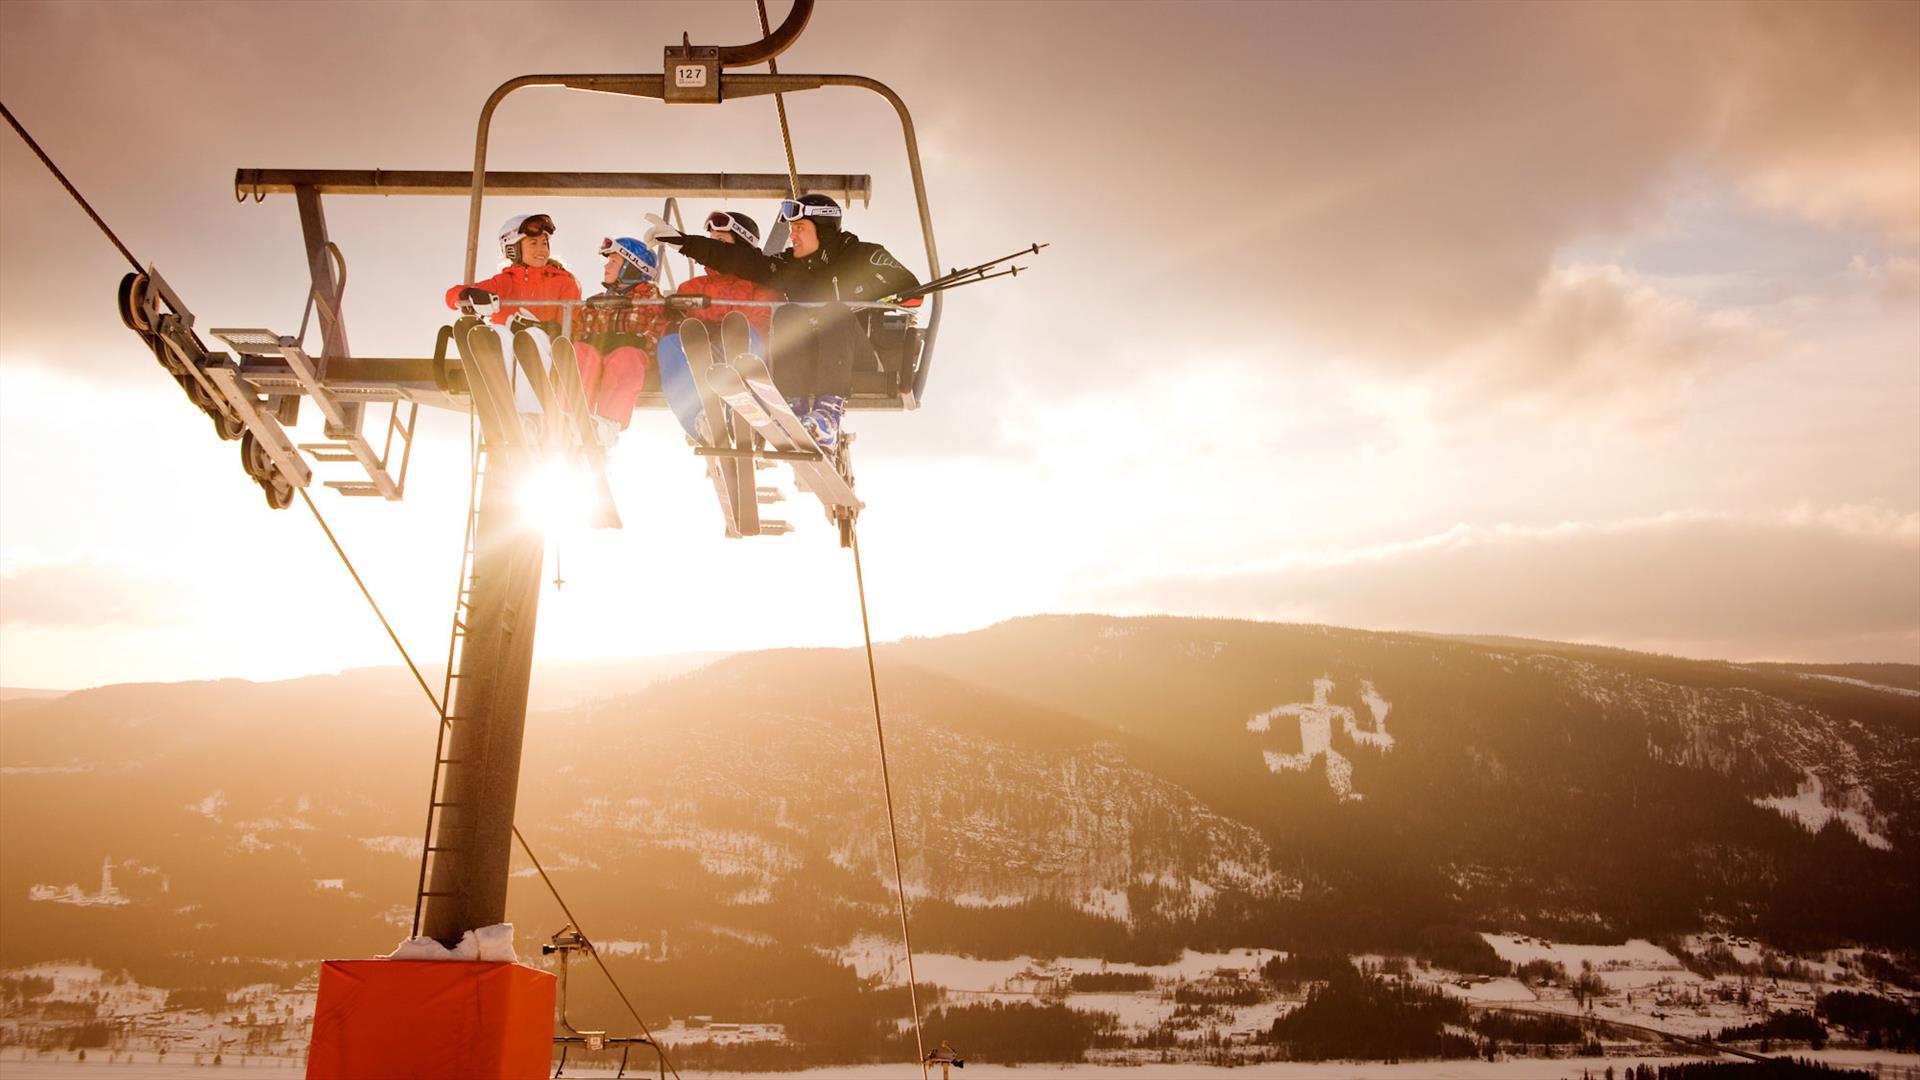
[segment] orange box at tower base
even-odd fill
[[[326,961],[322,966],[306,1074],[309,1080],[537,1080],[550,1074],[556,983],[554,975],[507,962],[370,959]]]

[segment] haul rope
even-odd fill
[[[144,273],[145,269],[80,193],[7,108],[0,102],[0,112],[41,161],[133,267],[136,272]]]
[[[856,529],[850,527],[849,536],[855,568],[880,761],[896,882],[896,890],[908,973],[909,995],[917,1050],[924,1079],[927,1075],[926,1054],[917,999],[917,980],[915,976],[909,930],[906,895],[898,840],[897,825],[887,761],[881,708],[877,685],[877,676],[864,587],[864,578]]]
[[[783,93],[776,92],[774,95],[786,160],[791,199],[799,200],[800,194],[797,184],[797,167]],[[757,8],[763,36],[770,37],[771,33],[765,0],[756,0]],[[778,75],[776,58],[768,57],[769,74]]]
[[[849,539],[853,554],[881,768],[904,949],[908,968],[909,997],[919,1063],[924,1080],[928,1072],[911,946],[904,879],[899,849],[897,826],[886,753],[882,715],[864,585],[864,578],[856,530],[849,526]],[[774,95],[787,168],[790,196],[799,200],[796,157],[783,95],[777,91]],[[765,0],[755,0],[763,37],[772,35]],[[769,74],[778,75],[777,61],[768,57]]]
[[[650,1043],[660,1055],[662,1061],[678,1080],[679,1074],[622,988],[605,964],[586,931],[581,926],[555,884],[546,872],[516,823],[512,827],[513,836],[529,859],[565,916],[579,934],[596,963]],[[404,645],[396,635],[344,550],[304,488],[296,488],[331,543],[335,551],[387,631],[390,639],[439,716],[443,736],[451,726],[451,718],[446,715],[446,708],[429,687]]]
[[[420,670],[415,664],[380,607],[316,505],[304,487],[293,488],[300,496],[358,587],[421,689],[444,719],[444,710],[438,698],[429,687]]]
[[[440,718],[443,731],[450,723],[445,707],[431,689],[318,508],[303,487],[295,487],[387,633],[389,638]],[[660,1055],[662,1063],[678,1080],[680,1075],[604,962],[537,858],[516,823],[512,833],[547,886],[554,899],[586,943],[590,954],[648,1040]],[[0,112],[76,202],[139,273],[146,273],[138,260],[5,106],[0,102]]]

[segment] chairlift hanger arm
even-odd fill
[[[808,23],[814,6],[814,0],[794,0],[793,6],[779,28],[761,39],[748,45],[720,47],[718,51],[719,61],[723,67],[743,67],[771,61],[782,53],[795,42]]]

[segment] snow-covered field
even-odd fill
[[[1387,956],[1354,957],[1362,969],[1396,971],[1478,1006],[1581,1015],[1691,1037],[1708,1037],[1779,1010],[1811,1011],[1819,993],[1836,985],[1860,986],[1858,949],[1809,958],[1785,957],[1745,938],[1700,934],[1683,942],[1685,950],[1747,969],[1715,978],[1689,971],[1670,950],[1639,939],[1616,945],[1571,945],[1518,934],[1486,934],[1490,946],[1509,963],[1552,960],[1574,977],[1589,971],[1605,988],[1581,1001],[1557,981],[1466,975]],[[1177,1028],[1179,1041],[1190,1048],[1242,1045],[1302,1001],[1298,994],[1277,996],[1261,976],[1262,966],[1283,953],[1243,947],[1216,953],[1187,952],[1168,964],[1142,965],[1085,958],[983,960],[944,953],[916,956],[917,979],[943,987],[948,1004],[1046,1002],[1116,1017],[1123,1034],[1138,1035]],[[83,964],[67,963],[16,969],[5,974],[38,976],[53,984],[41,1001],[95,1003],[100,1015],[130,1021],[139,1051],[94,1049],[83,1063],[74,1054],[0,1045],[0,1080],[109,1071],[138,1080],[205,1075],[218,1049],[226,1072],[297,1074],[313,1012],[313,988],[282,989],[267,983],[237,991],[216,1013],[166,1007],[167,994]],[[1239,1075],[1258,1078],[1387,1077],[1572,1077],[1641,1060],[1625,1056],[1599,1059],[1522,1058],[1492,1062],[1340,1063],[1265,1063],[1239,1066]],[[1101,1050],[1105,1061],[1132,1058],[1132,1064],[1008,1068],[977,1061],[965,1076],[1160,1077],[1210,1075],[1213,1070],[1194,1061],[1161,1063],[1159,1050]],[[865,936],[832,953],[859,973],[898,986],[906,981],[896,942]],[[1828,1061],[1877,1064],[1886,1080],[1920,1080],[1920,1056],[1829,1049],[1816,1056]],[[1134,991],[1073,992],[1075,975],[1145,975],[1150,983]],[[873,1077],[915,1075],[910,1065],[854,1069],[834,1068],[787,1075]],[[727,1039],[780,1039],[779,1031],[740,1016],[743,1027]],[[1178,996],[1193,1001],[1195,992],[1223,994],[1203,1010],[1176,1015]],[[1656,1049],[1630,1035],[1613,1047],[1624,1055]],[[699,1041],[713,1032],[674,1028],[669,1043]],[[0,1018],[0,1035],[39,1020]],[[569,1062],[568,1075],[604,1075]],[[171,1048],[163,1062],[152,1054],[160,1045]],[[632,941],[633,952],[644,953],[651,943]]]
[[[921,983],[933,983],[951,991],[1016,993],[1033,990],[1032,979],[1068,978],[1073,974],[1114,973],[1147,974],[1162,982],[1197,979],[1226,969],[1254,975],[1271,959],[1285,954],[1271,949],[1248,948],[1216,953],[1184,951],[1180,959],[1163,965],[1143,965],[1083,957],[1067,957],[1044,962],[1025,956],[1004,960],[983,960],[949,954],[916,953],[914,960],[915,978]],[[861,936],[839,951],[838,957],[863,978],[879,974],[887,984],[905,986],[906,974],[898,943],[890,939]]]
[[[1543,939],[1511,934],[1481,934],[1501,959],[1517,965],[1536,960],[1547,960],[1562,964],[1570,972],[1577,973],[1585,962],[1597,970],[1630,969],[1680,971],[1684,969],[1679,959],[1666,950],[1643,939],[1633,939],[1622,945],[1605,946],[1552,943]]]
[[[1476,1061],[1273,1063],[1224,1069],[1188,1064],[1119,1067],[969,1064],[959,1077],[1034,1080],[1097,1080],[1103,1078],[1142,1080],[1188,1080],[1198,1077],[1244,1080],[1549,1080],[1602,1074],[1608,1066],[1618,1071],[1641,1061],[1655,1065],[1699,1058],[1575,1058],[1548,1060],[1522,1058],[1494,1062]],[[57,1080],[103,1074],[132,1080],[204,1080],[237,1074],[248,1077],[301,1076],[304,1064],[300,1060],[251,1058],[224,1062],[220,1067],[179,1061],[156,1063],[149,1058],[108,1064],[103,1052],[79,1063],[71,1052],[40,1058],[10,1048],[0,1054],[0,1078],[7,1080]],[[681,1071],[685,1080],[774,1080],[781,1077],[801,1077],[810,1080],[845,1077],[851,1080],[917,1080],[921,1072],[911,1064],[829,1068],[787,1073],[717,1073]],[[1795,1055],[1838,1065],[1877,1070],[1888,1080],[1920,1076],[1920,1056],[1861,1051],[1800,1052]],[[567,1076],[612,1077],[612,1070],[579,1069],[569,1063]]]

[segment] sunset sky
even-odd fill
[[[1920,661],[1920,4],[822,3],[783,71],[864,73],[892,85],[915,111],[942,258],[962,265],[1045,240],[1031,273],[952,295],[925,408],[909,414],[855,414],[863,548],[876,636],[934,635],[1048,610],[1199,614],[1595,642],[1709,658]],[[235,204],[235,167],[467,169],[479,106],[498,83],[523,73],[657,71],[667,42],[742,43],[759,35],[753,4],[44,4],[0,4],[0,96],[142,260],[156,264],[207,326],[298,327],[306,278],[292,199]],[[394,661],[392,650],[304,508],[269,512],[238,461],[113,313],[124,262],[11,132],[0,132],[0,685],[42,687],[225,676],[268,678]],[[539,654],[551,659],[859,642],[852,563],[810,502],[776,508],[799,527],[788,537],[725,541],[711,489],[667,413],[642,414],[615,454],[625,531],[559,537],[566,587],[543,594]],[[773,172],[784,162],[771,99],[700,109],[550,89],[510,98],[495,124],[496,169]],[[315,495],[414,652],[443,656],[466,498],[465,414],[428,417],[403,504]],[[356,353],[427,356],[464,258],[465,199],[332,199],[328,221],[350,264],[345,310]],[[789,99],[800,170],[871,173],[876,197],[847,223],[925,272],[897,124],[878,97],[830,89]],[[488,200],[482,222],[542,210],[558,219],[555,251],[593,291],[598,238],[643,231],[639,200]]]

